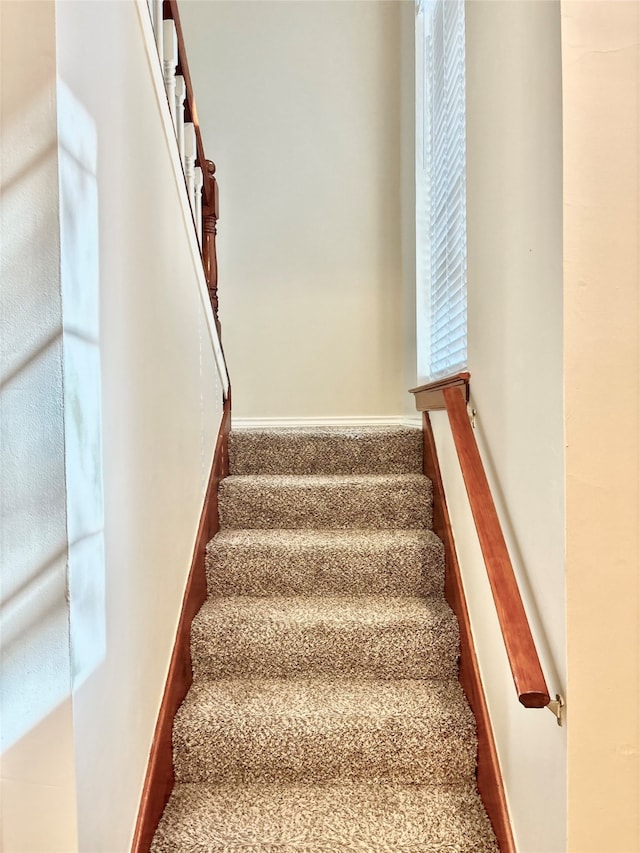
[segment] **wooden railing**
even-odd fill
[[[413,389],[418,410],[425,412],[446,408],[495,604],[501,631],[519,701],[527,708],[540,708],[552,705],[536,648],[524,608],[487,478],[467,411],[469,374],[461,373],[443,380]],[[557,717],[560,709],[552,708]]]
[[[216,248],[217,223],[219,215],[219,198],[214,162],[206,159],[197,113],[194,92],[188,64],[177,0],[148,0],[150,13],[169,106],[173,122],[196,232],[201,251],[204,272],[217,330],[220,336],[220,326],[218,312],[218,274]]]

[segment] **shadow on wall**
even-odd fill
[[[105,581],[100,372],[97,155],[95,122],[60,80],[2,127],[2,290],[0,296],[0,632],[0,744],[3,752],[46,718],[90,674],[105,656]],[[57,126],[51,119],[54,98]]]

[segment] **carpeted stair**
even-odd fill
[[[346,851],[374,853],[491,853],[498,848],[475,786],[476,726],[457,679],[458,625],[443,596],[443,549],[431,530],[431,484],[422,474],[422,438],[418,428],[355,428],[235,431],[230,438],[231,475],[221,484],[219,498],[221,530],[209,545],[207,560],[208,599],[191,627],[194,683],[174,721],[175,786],[153,842],[152,852],[335,853]]]

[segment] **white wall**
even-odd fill
[[[402,414],[407,401],[403,365],[403,334],[400,165],[401,31],[402,3],[367,0],[363,2],[208,2],[188,0],[180,7],[206,150],[217,163],[221,195],[220,243],[220,310],[226,352],[234,385],[234,416],[241,417],[384,415]]]
[[[568,731],[568,850],[577,853],[640,850],[640,545],[638,536],[640,512],[640,172],[640,8],[637,3],[562,2],[565,196],[564,201],[565,265],[564,269],[567,540],[567,639],[570,724]]]
[[[69,607],[66,598],[68,548],[64,447],[62,310],[56,110],[55,25],[53,3],[0,3],[1,58],[0,157],[2,183],[0,273],[0,588],[1,653],[0,672],[1,779],[0,786],[0,848],[9,851],[35,850],[68,851],[76,845],[76,805],[72,723]]]
[[[207,297],[174,143],[166,141],[167,104],[156,97],[160,71],[149,63],[144,35],[152,40],[146,3],[70,2],[55,4],[51,3],[3,4],[3,63],[15,34],[6,24],[9,8],[22,10],[25,42],[8,53],[13,81],[20,80],[25,44],[46,59],[46,72],[32,84],[32,99],[15,97],[3,80],[3,190],[5,182],[5,138],[16,128],[26,168],[14,174],[27,190],[26,234],[9,231],[10,275],[3,279],[2,340],[24,342],[25,358],[50,334],[63,334],[56,372],[49,368],[48,388],[28,387],[22,412],[15,411],[17,395],[2,395],[3,463],[5,458],[7,425],[26,436],[44,434],[50,446],[32,476],[28,465],[30,445],[18,460],[27,474],[32,511],[28,542],[47,545],[42,522],[59,503],[64,652],[58,669],[67,678],[53,714],[30,721],[28,733],[3,756],[3,841],[12,852],[61,850],[122,851],[130,848],[152,735],[163,689],[221,413],[222,393],[213,353]],[[47,136],[33,119],[33,108],[47,83]],[[36,693],[44,689],[58,670],[46,664],[31,679]],[[53,159],[50,196],[42,194],[42,169],[48,166],[49,150]],[[45,464],[55,471],[55,494],[44,490],[52,478],[35,478]],[[33,583],[28,612],[37,616],[41,590]],[[3,509],[13,506],[14,491],[3,489]],[[6,552],[3,521],[3,560],[13,561],[16,549]],[[2,371],[16,369],[3,355]],[[17,375],[23,386],[32,366]],[[65,582],[69,586],[70,608],[64,600]],[[32,337],[24,334],[41,317]],[[54,400],[52,414],[42,403]]]
[[[400,184],[401,192],[401,238],[403,325],[402,350],[403,354],[403,381],[402,390],[406,392],[417,385],[416,273],[416,188],[415,165],[416,131],[416,82],[415,37],[416,5],[412,0],[400,0],[401,99],[400,123],[401,131],[401,150],[400,154],[401,170]],[[415,407],[413,395],[404,393],[405,412],[408,416],[415,417]]]
[[[469,365],[473,403],[478,412],[476,433],[551,692],[565,693],[564,483],[562,369],[562,147],[560,15],[559,2],[501,2],[474,0],[467,3],[467,169]],[[493,724],[518,850],[526,853],[557,853],[566,849],[566,733],[547,710],[527,710],[518,704],[445,413],[432,416],[476,644]]]

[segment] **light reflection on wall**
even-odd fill
[[[0,328],[0,675],[1,746],[3,751],[31,729],[70,693],[68,608],[66,598],[66,564],[67,548],[62,395],[62,316],[59,268],[58,187],[55,118],[55,88],[52,80],[49,85],[33,92],[20,104],[10,100],[13,87],[2,87],[2,163]]]
[[[48,716],[97,665],[105,654],[104,556],[99,325],[98,208],[96,170],[97,143],[94,122],[62,83],[35,96],[30,104],[6,104],[3,92],[0,329],[0,742],[2,753]]]
[[[99,322],[99,245],[96,129],[92,117],[60,80],[57,88],[62,297],[63,319],[63,366],[65,445],[71,646],[73,687],[77,688],[105,655],[104,499],[103,494]]]

